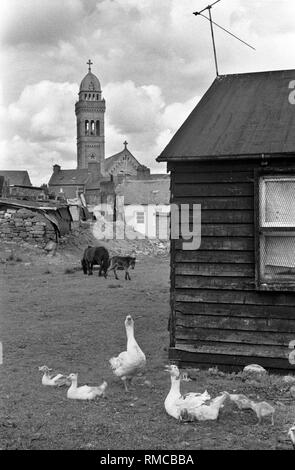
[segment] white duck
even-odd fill
[[[182,411],[188,408],[198,407],[205,403],[206,401],[210,399],[210,396],[206,390],[203,394],[197,393],[190,393],[182,395],[180,391],[180,382],[181,378],[179,368],[175,365],[169,365],[171,366],[166,366],[165,370],[170,373],[171,379],[171,387],[169,392],[166,398],[164,403],[165,409],[168,414],[176,419],[182,419]]]
[[[127,339],[127,350],[121,353],[116,357],[111,358],[109,361],[114,374],[119,377],[123,380],[126,392],[128,391],[127,382],[131,382],[133,376],[144,369],[146,362],[146,356],[140,348],[134,337],[134,322],[130,314],[126,316],[125,322],[125,326]]]
[[[90,386],[86,385],[78,387],[78,373],[73,373],[68,376],[71,382],[71,385],[67,392],[67,398],[71,399],[90,400],[100,396],[105,397],[105,391],[107,387],[107,382],[105,381],[99,386]]]
[[[166,371],[170,372],[171,380],[171,388],[165,400],[164,405],[167,413],[171,416],[179,420],[192,421],[197,420],[201,421],[208,420],[216,420],[218,417],[219,411],[227,397],[225,393],[212,400],[207,391],[201,394],[199,393],[188,393],[184,395],[181,395],[180,388],[180,371],[176,365],[166,366]]]
[[[45,386],[57,386],[70,385],[69,379],[64,375],[62,374],[53,375],[53,377],[50,373],[51,369],[44,365],[40,367],[39,366],[39,371],[43,372],[42,380],[42,384]]]

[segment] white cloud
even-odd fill
[[[68,83],[54,83],[47,80],[36,84],[25,87],[18,100],[10,105],[6,109],[2,107],[0,115],[1,121],[1,129],[6,128],[6,134],[1,143],[1,169],[28,169],[35,184],[39,184],[40,180],[47,182],[51,173],[52,165],[57,162],[62,162],[63,167],[76,167],[76,161],[76,129],[74,109],[75,98],[77,94],[77,85]]]
[[[4,44],[15,45],[22,43],[44,44],[54,42],[60,38],[68,37],[73,35],[73,24],[79,25],[79,19],[81,18],[83,10],[83,3],[79,0],[52,0],[48,1],[32,0],[1,0],[1,21],[0,23],[2,40]]]
[[[32,135],[36,140],[53,139],[69,139],[74,138],[75,126],[74,104],[78,90],[77,85],[68,83],[55,83],[48,81],[41,81],[39,83],[25,87],[18,101],[8,106],[8,118],[9,124],[15,124],[16,128],[21,129],[25,135]]]
[[[53,164],[60,160],[61,154],[58,150],[42,143],[32,142],[16,135],[9,141],[3,141],[0,143],[1,161],[1,169],[6,170],[13,170],[17,169],[22,170],[28,170],[31,180],[34,185],[38,185],[43,183],[47,183],[52,172],[52,168]],[[73,167],[74,161],[69,161],[69,167]]]
[[[123,83],[111,83],[106,86],[104,90],[104,96],[107,102],[107,109],[110,116],[110,120],[113,125],[123,133],[145,133],[149,132],[157,127],[157,116],[164,104],[160,89],[153,85],[136,87],[132,81],[128,81]]]
[[[25,88],[16,102],[11,104],[6,111],[4,121],[8,127],[14,126],[18,134],[12,134],[10,140],[6,139],[2,146],[2,154],[1,165],[2,169],[25,167],[30,170],[35,183],[51,174],[52,165],[57,162],[64,168],[76,168],[76,129],[74,105],[78,90],[76,84],[64,83],[55,83],[48,81],[43,81]],[[166,105],[159,88],[153,85],[144,85],[136,87],[132,81],[110,83],[105,89],[106,107],[106,153],[107,157],[123,149],[123,140],[128,139],[130,151],[144,164],[157,168],[155,158],[193,108],[196,100],[189,100],[184,103],[174,103]]]

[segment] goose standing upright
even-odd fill
[[[146,357],[136,341],[134,335],[134,322],[131,315],[127,315],[125,321],[125,325],[127,340],[127,347],[126,351],[121,352],[117,357],[112,357],[109,361],[114,374],[119,377],[123,380],[126,392],[128,389],[127,382],[131,383],[132,378],[139,372],[143,370],[146,364]]]

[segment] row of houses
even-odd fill
[[[0,197],[8,199],[7,203],[18,200],[23,202],[40,202],[40,207],[45,203],[59,204],[64,205],[68,204],[71,212],[77,214],[73,220],[92,218],[96,219],[107,214],[111,221],[122,220],[140,234],[146,236],[151,236],[165,240],[169,238],[169,216],[170,210],[169,195],[170,179],[168,175],[152,175],[147,179],[142,179],[127,177],[118,177],[111,180],[107,179],[99,181],[99,192],[96,187],[95,183],[92,187],[88,170],[78,170],[80,177],[80,183],[84,181],[84,186],[76,183],[77,170],[57,170],[55,165],[51,180],[55,184],[44,185],[40,187],[32,186],[27,171],[0,171]]]

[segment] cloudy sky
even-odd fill
[[[100,80],[106,104],[106,157],[118,152],[123,148],[123,140],[128,139],[130,151],[143,163],[151,167],[153,171],[165,171],[165,165],[159,165],[155,159],[213,81],[215,74],[209,25],[208,21],[191,13],[208,5],[207,0],[0,0],[0,32],[1,36],[0,67],[0,116],[1,122],[0,151],[0,169],[28,169],[33,184],[47,183],[54,163],[59,163],[64,168],[76,168],[76,129],[74,107],[80,82],[87,72],[86,62],[90,57],[94,64],[92,70]],[[213,8],[213,19],[256,47],[255,52],[216,28],[216,37],[220,74],[295,68],[294,48],[295,38],[295,0],[222,0]]]

